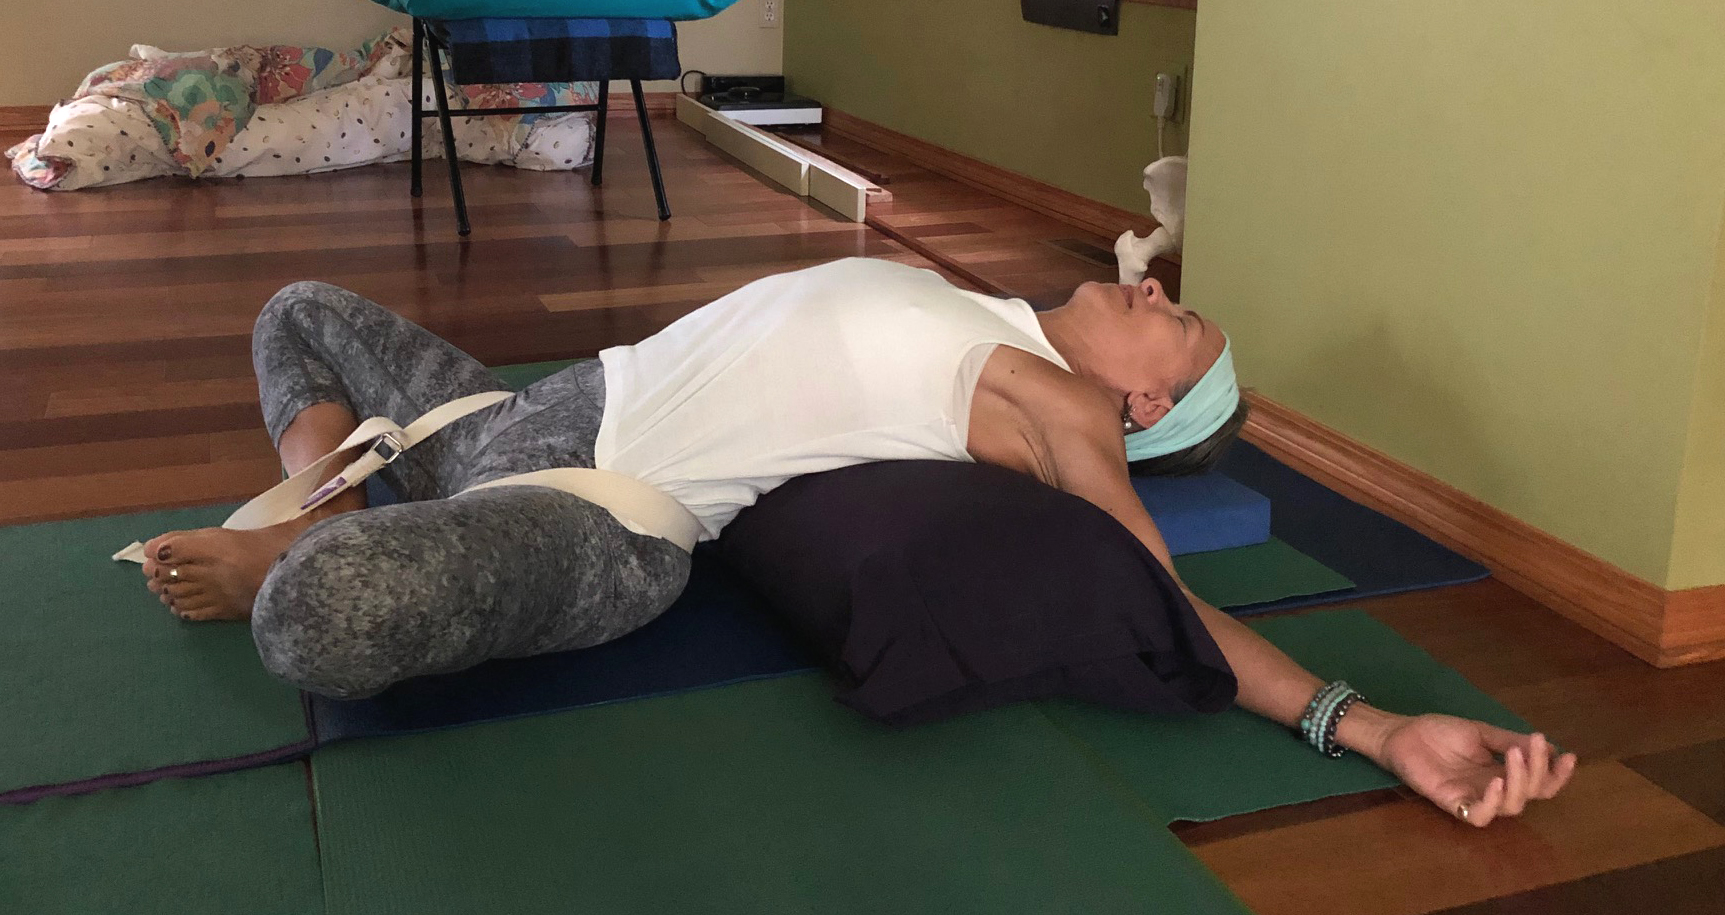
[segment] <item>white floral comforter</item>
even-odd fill
[[[19,179],[40,189],[73,190],[177,174],[198,177],[256,177],[313,173],[408,158],[411,115],[409,89],[411,60],[406,29],[397,29],[355,52],[338,55],[320,48],[244,48],[177,54],[135,45],[129,59],[94,72],[76,97],[54,107],[45,131],[6,152]],[[458,156],[467,161],[543,170],[577,169],[592,161],[592,113],[453,119]],[[190,58],[215,61],[252,88],[252,96],[224,106],[196,94],[177,111],[187,126],[182,134],[164,127],[163,107],[186,93],[158,92],[160,72]],[[456,86],[451,101],[457,108],[582,104],[593,101],[597,83]],[[426,157],[442,156],[441,134],[436,119],[427,119],[423,139]],[[102,91],[126,74],[136,74],[126,92]],[[432,105],[429,83],[420,89],[427,110]],[[285,98],[245,107],[245,101]],[[145,86],[168,101],[146,95]]]

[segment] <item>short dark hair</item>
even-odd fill
[[[1195,475],[1212,469],[1239,435],[1249,417],[1250,407],[1243,397],[1231,415],[1218,430],[1203,441],[1184,449],[1164,455],[1129,462],[1128,469],[1134,475],[1176,476]],[[1186,384],[1175,389],[1173,398],[1176,403],[1191,391],[1192,385]]]

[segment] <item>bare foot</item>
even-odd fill
[[[231,530],[219,527],[173,532],[156,537],[145,545],[146,560],[143,569],[150,590],[180,618],[195,621],[250,619],[256,595],[275,560],[317,519],[307,517],[257,530]]]

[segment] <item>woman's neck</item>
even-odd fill
[[[1091,362],[1092,347],[1088,346],[1084,333],[1067,306],[1063,306],[1036,314],[1042,330],[1050,345],[1066,362],[1073,373],[1091,378],[1088,368]]]

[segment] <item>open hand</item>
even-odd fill
[[[1406,719],[1389,732],[1384,741],[1382,765],[1427,799],[1472,826],[1484,827],[1500,816],[1518,816],[1530,800],[1552,798],[1567,784],[1576,767],[1576,756],[1569,752],[1552,759],[1553,750],[1541,734],[1523,735],[1481,722],[1445,715],[1428,714]]]

